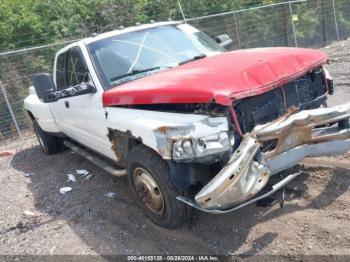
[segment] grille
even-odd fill
[[[302,79],[294,81],[297,95],[298,99],[298,102],[301,104],[309,102],[315,99],[315,83],[309,79]]]
[[[234,106],[241,128],[244,133],[249,132],[257,125],[266,123],[274,120],[286,113],[291,107],[298,107],[301,109],[306,109],[319,107],[326,98],[323,94],[325,93],[325,88],[323,82],[322,70],[318,69],[303,76],[287,84],[280,88],[275,89],[257,96],[246,98],[239,101]]]

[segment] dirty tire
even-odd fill
[[[156,153],[151,149],[143,145],[140,145],[133,148],[129,153],[127,159],[127,167],[129,180],[131,185],[138,196],[143,208],[145,212],[152,222],[160,226],[173,229],[178,227],[189,220],[191,215],[191,208],[175,198],[182,194],[181,193],[172,182],[170,178],[170,170],[168,164]],[[141,199],[137,190],[135,180],[135,172],[139,169],[146,170],[151,176],[157,184],[164,200],[164,209],[162,214],[157,214],[151,211]]]
[[[33,123],[33,127],[36,135],[38,139],[39,143],[41,147],[44,152],[45,153],[49,155],[54,154],[60,151],[60,147],[58,138],[54,136],[50,135],[44,131],[43,131],[39,125],[35,120]]]

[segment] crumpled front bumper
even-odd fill
[[[253,196],[257,194],[266,184],[269,180],[270,176],[295,165],[306,157],[321,156],[325,155],[342,154],[350,150],[350,131],[349,127],[350,109],[350,103],[330,108],[321,108],[296,112],[292,112],[268,124],[257,126],[250,134],[246,135],[240,145],[234,153],[225,167],[206,185],[195,195],[195,203],[180,197],[178,199],[199,209],[208,211],[212,210],[212,213],[222,213],[234,210],[241,206],[248,204],[252,201]],[[277,144],[273,149],[262,154],[260,150],[262,143],[273,140]],[[296,176],[290,176],[273,187],[273,190],[267,194],[273,193]]]

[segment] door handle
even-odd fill
[[[69,102],[67,101],[65,101],[65,107],[68,108],[69,108]]]

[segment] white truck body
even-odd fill
[[[318,108],[325,105],[328,93],[333,93],[333,81],[323,66],[329,59],[320,52],[302,49],[257,49],[225,53],[206,36],[191,26],[176,22],[164,22],[109,32],[75,42],[62,49],[56,54],[53,73],[53,88],[46,90],[45,86],[29,87],[29,95],[24,102],[25,108],[39,128],[39,136],[61,136],[96,152],[120,166],[127,169],[138,163],[142,166],[142,159],[130,160],[129,154],[136,145],[141,145],[150,149],[149,154],[155,155],[167,167],[171,180],[181,192],[200,185],[192,200],[180,193],[174,200],[209,213],[223,213],[235,210],[275,192],[297,175],[289,176],[274,186],[269,193],[252,200],[266,185],[271,175],[293,166],[306,157],[342,153],[350,150],[350,131],[349,126],[350,104],[329,108]],[[168,191],[157,184],[157,175],[152,174],[151,169],[128,170],[137,190],[146,192],[142,198],[147,208],[152,211],[151,219],[161,224],[157,219],[165,219],[167,199],[159,198],[159,191]],[[95,44],[102,54],[108,47],[102,46],[107,41],[127,44],[126,53],[118,53],[119,57],[127,57],[128,48],[137,47],[124,74],[111,78],[107,71],[114,71],[113,66],[99,68],[96,59],[100,53],[95,53],[91,46]],[[193,50],[184,48],[181,52],[170,54],[160,48],[147,45],[147,41],[154,30],[179,32],[193,44]],[[59,59],[64,58],[64,83],[80,76],[75,71],[72,55],[77,49],[86,67],[88,80],[63,89],[59,88]],[[159,55],[164,68],[158,66],[134,70],[143,54],[146,62]],[[139,34],[138,43],[122,38]],[[217,40],[231,43],[229,37],[225,36]],[[105,65],[115,61],[107,56]],[[88,87],[93,91],[78,93]],[[183,59],[174,66],[172,60]],[[154,56],[147,57],[146,52],[151,52]],[[140,174],[139,188],[136,174]],[[143,187],[154,188],[147,192]],[[168,220],[163,225],[172,226]],[[74,69],[68,69],[72,61]],[[107,74],[108,88],[104,79]],[[233,71],[229,72],[231,60]],[[154,219],[154,214],[163,216]],[[141,77],[127,79],[136,75]]]

